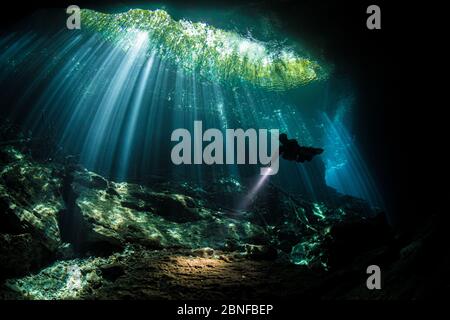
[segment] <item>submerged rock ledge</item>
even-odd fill
[[[245,212],[227,208],[233,198],[246,196],[247,187],[223,178],[206,190],[185,182],[149,182],[147,186],[131,183],[110,181],[72,162],[42,161],[35,160],[22,148],[3,146],[0,150],[0,221],[0,270],[1,277],[0,298],[5,299],[173,299],[226,298],[230,296],[244,298],[313,296],[330,297],[344,294],[330,287],[338,277],[347,274],[357,286],[344,293],[351,297],[359,292],[360,269],[375,259],[392,260],[392,249],[388,246],[393,237],[382,215],[375,215],[362,200],[336,194],[334,200],[327,203],[318,203],[283,192],[272,185],[263,190],[259,201],[254,201]],[[278,204],[269,209],[267,201]]]

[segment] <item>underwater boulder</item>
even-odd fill
[[[101,273],[104,279],[106,279],[110,281],[114,281],[121,276],[125,274],[124,267],[121,265],[117,263],[113,264],[107,264],[100,266]]]
[[[192,197],[179,193],[176,186],[166,186],[162,193],[145,186],[125,182],[119,183],[107,181],[108,188],[104,189],[95,188],[83,178],[91,175],[88,171],[74,173],[74,179],[72,183],[73,192],[76,196],[75,203],[81,217],[83,234],[79,240],[83,243],[81,247],[88,249],[94,247],[100,243],[107,244],[118,249],[129,244],[138,244],[150,249],[175,248],[200,248],[204,247],[223,248],[228,239],[234,239],[239,242],[258,243],[266,241],[268,237],[264,228],[244,220],[239,220],[219,213],[204,206],[201,201]],[[175,192],[170,192],[171,187]]]
[[[2,232],[15,234],[20,233],[31,233],[35,239],[43,244],[50,250],[56,250],[62,244],[58,224],[58,217],[60,210],[64,208],[64,202],[60,194],[61,180],[56,173],[56,169],[50,165],[31,161],[27,156],[11,147],[6,148],[2,151],[8,153],[9,157],[12,161],[2,167],[0,174],[0,205],[3,209],[0,213],[3,226]]]
[[[104,281],[100,270],[100,266],[115,263],[118,256],[113,254],[108,260],[104,258],[96,258],[78,259],[63,261],[58,261],[37,273],[20,279],[10,279],[6,281],[3,290],[3,294],[9,296],[15,296],[16,299],[38,300],[73,299],[79,299],[94,288],[100,287]]]
[[[122,204],[125,206],[138,210],[142,209],[150,211],[166,219],[167,220],[181,223],[198,220],[202,218],[202,211],[191,197],[185,195],[168,193],[152,192],[133,192],[128,195],[126,200]]]
[[[336,224],[330,227],[329,236],[321,245],[321,249],[327,254],[330,266],[336,267],[351,263],[354,257],[371,250],[382,245],[387,245],[392,242],[392,231],[388,223],[384,214],[380,213],[374,217],[359,220],[351,219]]]
[[[51,260],[51,252],[39,242],[34,240],[32,235],[28,233],[14,235],[10,234],[0,234],[0,278],[4,278],[22,275],[38,269],[42,267]]]
[[[273,246],[265,245],[255,245],[247,244],[246,243],[245,248],[246,257],[256,260],[275,260],[277,257],[277,250]]]
[[[199,257],[207,258],[208,257],[212,257],[214,254],[214,249],[206,247],[207,248],[200,248],[192,250],[192,255]]]
[[[99,175],[81,168],[81,170],[78,170],[74,172],[74,182],[87,187],[95,189],[103,189],[103,190],[108,188],[108,182],[106,179]]]

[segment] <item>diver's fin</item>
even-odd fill
[[[314,148],[315,154],[318,154],[316,155],[323,153],[324,149],[320,148]]]
[[[324,149],[320,148],[310,147],[306,147],[306,152],[314,155],[318,155],[322,153],[323,153]]]

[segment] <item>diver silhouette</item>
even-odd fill
[[[300,162],[311,161],[315,155],[319,155],[324,151],[322,148],[308,147],[300,146],[296,139],[288,139],[287,134],[283,133],[279,135],[279,140],[281,144],[279,148],[279,153],[284,159],[292,161]]]

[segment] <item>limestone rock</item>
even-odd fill
[[[30,233],[26,233],[24,234],[15,235],[5,234],[0,234],[0,278],[17,276],[28,273],[33,270],[40,268],[50,261],[51,253],[42,243],[35,241]]]
[[[61,244],[58,223],[58,216],[61,209],[64,208],[64,203],[60,194],[61,180],[58,176],[57,169],[48,165],[33,161],[18,151],[11,147],[7,147],[2,150],[2,154],[7,154],[10,162],[4,165],[0,173],[0,219],[2,222],[1,231],[5,233],[30,233],[45,245],[49,250],[56,250]]]

